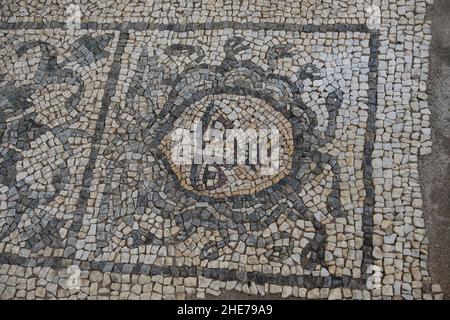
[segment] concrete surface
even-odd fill
[[[429,10],[429,20],[432,20],[433,35],[430,65],[430,77],[428,86],[430,97],[431,118],[433,146],[432,153],[420,159],[419,167],[424,203],[424,214],[426,222],[427,234],[430,241],[429,251],[430,271],[434,282],[441,284],[446,299],[450,299],[450,178],[450,0],[435,0],[435,4]]]

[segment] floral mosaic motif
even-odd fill
[[[70,49],[70,56],[58,63],[58,48],[46,41],[40,40],[19,42],[12,57],[5,58],[4,63],[11,63],[0,76],[0,136],[1,140],[0,155],[0,184],[2,203],[0,218],[1,224],[0,240],[9,237],[22,221],[32,221],[29,225],[23,227],[21,238],[27,248],[37,251],[47,246],[63,249],[63,241],[58,232],[66,221],[52,216],[37,209],[55,200],[68,182],[68,160],[73,154],[73,149],[68,139],[88,136],[86,132],[69,127],[80,119],[82,112],[77,108],[84,91],[84,81],[81,75],[68,65],[75,63],[85,67],[98,60],[107,57],[104,47],[109,43],[111,37],[100,36],[96,38],[86,35],[75,41]],[[59,97],[45,110],[41,110],[42,96],[55,94],[47,88],[60,88]],[[36,62],[34,71],[24,78],[20,73],[30,59]],[[48,117],[49,112],[67,116],[66,121]],[[42,145],[51,146],[49,151],[43,150]],[[32,171],[34,166],[39,166],[39,171]]]

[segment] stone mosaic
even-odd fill
[[[230,291],[247,293],[251,297],[268,295],[318,299],[442,299],[440,286],[431,282],[427,267],[427,249],[416,157],[430,151],[430,133],[426,89],[430,37],[429,23],[425,21],[426,1],[264,1],[139,1],[65,3],[37,1],[6,4],[0,15],[0,298],[165,299],[202,298]],[[180,128],[189,130],[195,122],[201,123],[200,134],[205,135],[213,130],[256,130],[274,128],[279,132],[279,171],[267,176],[259,163],[176,163],[172,157],[174,132]]]

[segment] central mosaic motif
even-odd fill
[[[249,274],[295,276],[291,281],[306,281],[308,286],[317,286],[324,281],[334,281],[334,285],[344,285],[343,275],[357,287],[364,287],[364,251],[370,251],[363,226],[366,199],[364,175],[364,161],[371,153],[364,154],[369,106],[369,62],[371,58],[370,33],[360,32],[319,34],[311,32],[261,31],[224,29],[187,32],[169,32],[168,37],[160,38],[153,32],[135,32],[121,59],[129,61],[121,72],[132,80],[120,87],[113,99],[102,139],[109,143],[99,155],[96,167],[101,169],[103,194],[95,200],[96,204],[83,215],[83,225],[96,224],[96,240],[92,251],[78,254],[91,256],[98,261],[115,261],[127,268],[134,250],[150,252],[143,264],[158,266],[174,265],[188,268],[211,270],[223,269],[231,278],[235,272]],[[229,163],[226,152],[217,157],[224,161],[208,162],[203,157],[212,128],[219,131],[238,130],[257,133],[264,129],[278,131],[277,170],[268,175],[262,163],[250,163],[251,147],[245,149],[243,162],[237,163],[234,152]],[[173,159],[174,135],[181,128],[186,135],[200,136],[199,151],[188,161],[179,164]],[[333,49],[333,44],[351,37],[353,43],[342,51]],[[232,140],[233,151],[239,146],[239,135]],[[360,88],[351,84],[355,78],[361,80]],[[357,186],[359,192],[351,193],[352,186]],[[330,39],[316,44],[316,38]],[[328,242],[338,238],[338,245]],[[352,114],[364,115],[356,118]]]
[[[161,148],[171,163],[171,169],[175,172],[183,187],[197,194],[217,198],[250,195],[265,189],[277,183],[288,174],[292,166],[293,142],[291,125],[283,115],[274,109],[264,101],[253,97],[240,96],[231,94],[218,94],[204,97],[196,104],[190,106],[175,123],[178,129],[182,128],[187,135],[190,135],[193,124],[197,124],[199,138],[196,142],[196,131],[192,132],[194,136],[190,138],[191,144],[189,148],[195,148],[194,144],[204,144],[201,138],[205,135],[205,139],[212,140],[208,130],[216,130],[218,137],[209,145],[209,149],[203,149],[199,146],[199,158],[196,164],[193,154],[189,159],[191,163],[182,165],[172,162],[174,148],[172,138],[174,131],[167,135]],[[277,134],[277,146],[268,153],[268,148],[264,148],[263,152],[270,162],[269,157],[276,151],[276,159],[273,159],[273,172],[267,172],[271,167],[272,162],[265,166],[248,158],[253,156],[254,160],[258,160],[258,133],[265,128],[273,128]],[[236,159],[239,155],[234,152],[237,147],[242,148],[242,159]],[[223,139],[228,131],[229,142]],[[278,135],[281,131],[281,145]],[[264,141],[265,145],[269,146],[269,141]],[[182,137],[186,141],[186,134]],[[230,150],[225,150],[228,145]],[[260,154],[259,159],[264,155]]]

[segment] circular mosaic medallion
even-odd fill
[[[163,140],[161,147],[182,187],[199,195],[204,195],[216,198],[220,198],[253,194],[275,184],[290,173],[292,162],[292,156],[294,148],[291,124],[283,115],[263,100],[250,96],[215,94],[206,96],[199,101],[189,106],[176,121],[173,129]],[[172,154],[174,147],[173,135],[175,130],[183,129],[186,134],[182,137],[192,152],[192,156],[187,163],[180,164],[173,160]]]

